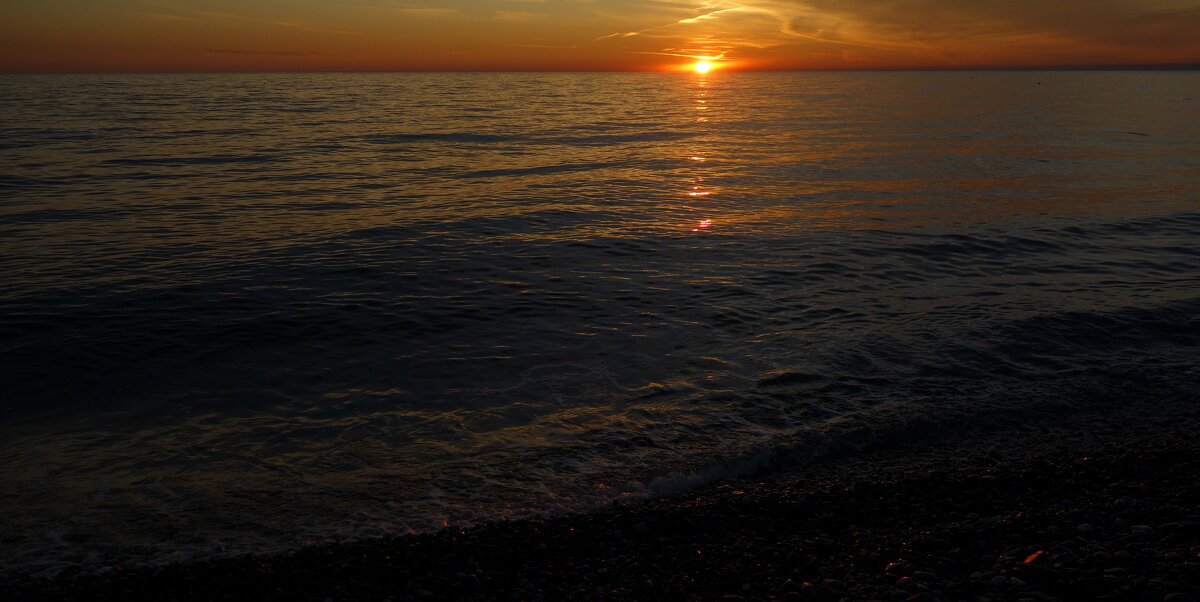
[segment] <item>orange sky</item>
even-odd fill
[[[668,70],[685,66],[701,55],[721,57],[719,69],[817,69],[1052,65],[1200,63],[1200,0],[204,0],[4,0],[0,5],[0,71],[630,70]]]

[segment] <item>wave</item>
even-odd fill
[[[116,165],[141,166],[178,166],[224,164],[257,164],[273,162],[282,159],[278,156],[266,154],[249,154],[247,155],[219,155],[192,157],[147,157],[107,159],[102,163]]]
[[[692,132],[644,131],[624,134],[600,134],[585,136],[553,137],[546,141],[558,144],[586,146],[603,146],[644,142],[659,142],[681,140],[697,137],[699,134]]]
[[[585,163],[552,165],[523,168],[497,169],[466,172],[461,177],[474,178],[480,178],[504,176],[522,176],[582,172],[617,167],[622,167],[630,164],[626,162],[606,162],[602,163]]]
[[[415,142],[450,142],[483,143],[514,142],[523,140],[523,138],[511,136],[462,132],[454,133],[404,133],[372,134],[364,135],[361,139],[367,142],[378,144],[395,144]]]
[[[620,145],[641,142],[662,142],[688,139],[700,135],[692,132],[652,131],[636,131],[628,133],[610,133],[575,136],[559,136],[551,135],[529,136],[471,133],[467,132],[435,133],[403,133],[369,134],[360,138],[367,142],[377,144],[400,144],[418,142],[498,143],[508,143],[517,142],[532,145],[595,146]]]

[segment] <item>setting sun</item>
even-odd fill
[[[708,72],[713,68],[713,64],[707,61],[698,61],[692,66],[695,71],[702,74]]]

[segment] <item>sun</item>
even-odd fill
[[[709,72],[713,67],[713,63],[706,61],[698,61],[691,66],[697,73],[703,74]]]

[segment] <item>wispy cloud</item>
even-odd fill
[[[598,36],[591,41],[613,43],[630,36],[696,43],[729,50],[731,55],[758,54],[770,49],[777,55],[819,54],[863,61],[939,64],[998,62],[1020,55],[1029,60],[1082,60],[1094,54],[1100,61],[1173,52],[1188,62],[1200,59],[1200,0],[1006,0],[1002,2],[983,0],[656,0],[654,4],[684,13],[673,20]],[[650,52],[643,47],[628,52]]]
[[[603,35],[596,38],[592,41],[599,41],[612,38],[625,37],[631,37],[639,35],[639,32],[618,32],[614,33]]]
[[[1197,43],[1200,39],[1200,2],[1185,0],[1058,0],[1051,2],[1036,0],[1007,0],[1003,2],[967,2],[956,0],[796,0],[793,5],[824,16],[827,23],[841,23],[841,29],[851,29],[866,35],[885,37],[905,36],[933,42],[983,40],[1016,36],[1047,36],[1117,45],[1125,45]]]
[[[460,14],[459,9],[447,8],[433,8],[419,7],[417,8],[401,8],[396,10],[401,14],[412,16],[431,17],[448,17]]]
[[[512,11],[497,11],[493,13],[493,19],[500,21],[528,21],[548,17],[549,15],[543,13],[539,13]]]

